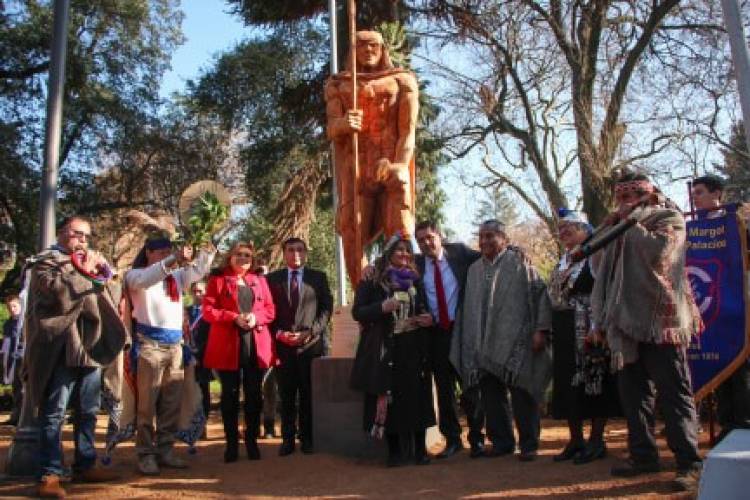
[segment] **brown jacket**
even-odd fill
[[[59,360],[63,356],[67,367],[95,367],[110,363],[123,348],[127,333],[116,308],[119,292],[110,285],[104,287],[93,284],[73,268],[69,255],[53,248],[37,255],[31,271],[28,305],[25,324],[26,348],[24,365],[27,377],[27,390],[32,406],[36,409],[42,401],[46,387]]]

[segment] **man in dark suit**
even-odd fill
[[[459,452],[463,447],[461,440],[461,427],[458,419],[455,394],[455,389],[458,376],[449,359],[453,324],[462,302],[468,267],[482,255],[461,243],[444,243],[437,225],[430,221],[423,221],[416,225],[415,236],[422,254],[416,256],[416,264],[423,279],[429,308],[434,318],[431,335],[431,351],[432,367],[438,398],[439,420],[439,428],[446,440],[446,447],[436,458],[447,458]],[[469,440],[471,447],[471,456],[475,458],[484,455],[482,427],[483,421],[478,395],[468,391],[462,394],[461,405],[467,416],[469,427]]]
[[[311,363],[313,358],[321,356],[324,350],[324,338],[332,312],[333,300],[326,276],[323,272],[305,267],[307,248],[305,242],[298,238],[290,238],[283,242],[283,253],[287,268],[275,271],[267,276],[276,309],[276,317],[270,328],[276,340],[276,348],[281,364],[276,370],[282,405],[282,444],[279,450],[279,456],[290,455],[295,450],[296,421],[299,413],[299,424],[300,448],[302,452],[308,454],[313,452],[312,434]],[[299,409],[296,401],[299,395]]]

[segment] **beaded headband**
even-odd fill
[[[654,188],[653,184],[649,181],[644,179],[645,180],[636,180],[623,182],[615,184],[615,195],[631,192],[636,192],[646,194],[653,192]]]

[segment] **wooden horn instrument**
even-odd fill
[[[571,252],[570,257],[573,262],[578,262],[592,255],[616,239],[642,219],[638,216],[632,217],[636,209],[657,204],[663,200],[663,196],[659,193],[654,192],[643,196],[635,203],[631,207],[629,211],[614,224],[604,223],[599,226],[579,245]]]

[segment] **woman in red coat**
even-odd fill
[[[252,268],[254,247],[252,243],[237,243],[230,250],[222,267],[210,277],[202,306],[203,318],[211,325],[203,362],[206,368],[217,370],[221,384],[221,409],[226,441],[224,462],[235,462],[238,457],[238,435],[239,389],[241,384],[244,394],[245,442],[248,459],[254,460],[261,459],[255,436],[259,427],[262,404],[261,386],[265,371],[276,363],[276,359],[272,339],[268,326],[275,318],[275,307],[265,278],[253,273]]]

